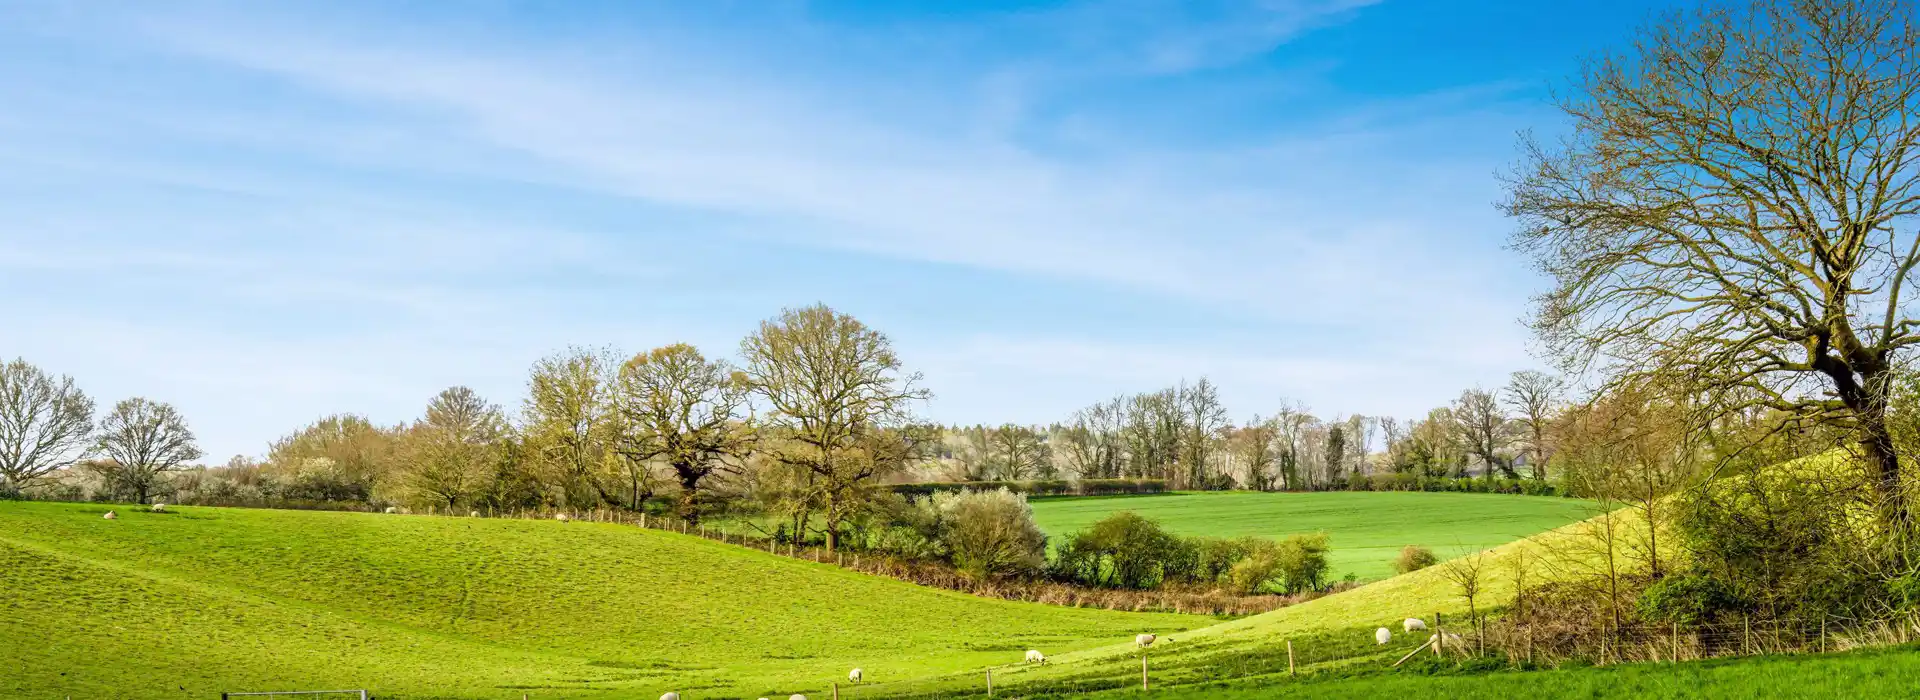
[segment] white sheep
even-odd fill
[[[1378,645],[1385,645],[1391,641],[1392,635],[1389,629],[1385,627],[1377,628],[1374,636]]]
[[[471,511],[469,517],[477,518],[482,516],[479,511],[475,510]]]
[[[805,695],[799,694],[794,694],[789,696],[788,700],[807,700]]]
[[[680,700],[680,695],[676,692],[668,692],[660,696],[660,700]]]
[[[1026,653],[1025,657],[1027,662],[1037,664],[1044,665],[1046,661],[1044,654],[1038,650],[1029,649]]]
[[[555,515],[555,520],[562,522],[567,522],[570,520],[569,516],[565,513],[560,513]]]
[[[166,504],[162,503],[154,503],[150,508],[150,512],[162,513],[166,512]]]
[[[384,513],[389,514],[399,514],[399,508],[392,506],[390,506],[384,509]]]
[[[110,510],[104,514],[103,518],[107,520],[116,520],[117,516],[115,512]]]
[[[1411,633],[1415,631],[1426,631],[1428,627],[1421,618],[1408,618],[1403,621],[1403,631],[1407,633]]]
[[[1136,645],[1142,648],[1149,647],[1155,642],[1157,638],[1154,634],[1148,633],[1141,633],[1136,636],[1135,641]]]
[[[863,671],[859,668],[854,668],[849,672],[848,676],[850,683],[858,684],[862,682],[863,676]]]

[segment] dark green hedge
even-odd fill
[[[931,482],[895,485],[891,487],[896,493],[906,496],[925,496],[939,491],[1005,489],[1032,496],[1078,495],[1083,496],[1146,494],[1161,493],[1167,490],[1165,481],[1160,479],[1088,479],[1075,481],[1060,480],[946,482]]]

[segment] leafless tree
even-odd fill
[[[1546,434],[1562,389],[1562,384],[1558,378],[1542,372],[1529,370],[1513,373],[1503,395],[1506,402],[1518,415],[1517,421],[1525,432],[1528,463],[1535,479],[1544,481],[1549,453]]]
[[[1519,222],[1513,245],[1531,255],[1553,284],[1539,299],[1534,329],[1570,372],[1593,371],[1616,382],[1654,373],[1686,378],[1722,412],[1760,406],[1855,431],[1885,523],[1904,533],[1910,517],[1900,461],[1887,426],[1889,386],[1902,352],[1920,341],[1906,286],[1920,260],[1920,190],[1920,35],[1913,3],[1902,0],[1764,0],[1735,7],[1714,4],[1647,26],[1629,47],[1590,62],[1561,104],[1574,129],[1556,145],[1527,140],[1525,160],[1510,179],[1504,209]]]
[[[1510,478],[1516,476],[1510,463],[1502,453],[1511,440],[1507,419],[1493,393],[1471,388],[1463,392],[1453,405],[1452,413],[1464,453],[1480,459],[1489,478],[1497,468]]]
[[[32,481],[73,465],[86,456],[91,447],[94,403],[67,376],[53,377],[22,358],[0,365],[0,491],[20,488]]]
[[[828,549],[836,549],[840,527],[863,502],[865,489],[877,478],[904,468],[931,439],[912,422],[912,406],[931,397],[928,391],[916,386],[920,375],[905,373],[888,337],[856,320],[822,305],[786,310],[741,342],[741,352],[747,384],[772,409],[768,419],[780,430],[770,454],[780,461],[803,468],[812,475],[824,513]]]
[[[119,402],[101,422],[96,448],[105,460],[90,463],[109,484],[116,488],[135,494],[139,503],[146,503],[162,474],[173,471],[202,456],[184,419],[173,406],[136,397]]]
[[[677,514],[687,522],[697,524],[701,518],[700,496],[703,483],[716,473],[738,473],[752,446],[753,432],[746,415],[749,393],[748,379],[723,361],[707,361],[692,345],[674,344],[635,356],[621,368],[616,383],[613,402],[625,428],[614,447],[627,459],[643,463],[659,460],[672,470],[681,488]]]
[[[1036,478],[1051,470],[1049,449],[1041,434],[1029,427],[1007,424],[988,432],[994,469],[998,478],[1015,481]]]

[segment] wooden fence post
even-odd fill
[[[838,686],[837,681],[832,683],[832,700],[839,700]]]
[[[1672,661],[1677,664],[1680,660],[1681,650],[1679,633],[1677,621],[1673,621],[1671,629],[1672,631],[1672,642],[1673,656]]]
[[[1142,678],[1142,690],[1145,691],[1149,689],[1148,665],[1147,656],[1144,651],[1141,658]]]
[[[987,693],[988,697],[992,697],[993,693],[992,676],[991,668],[986,669],[986,679]]]
[[[1827,619],[1824,614],[1821,623],[1820,651],[1824,653],[1828,650],[1827,635]]]
[[[1750,614],[1743,614],[1743,640],[1742,653],[1746,655],[1753,655],[1750,621]]]
[[[1293,645],[1290,639],[1286,641],[1286,645],[1288,654],[1289,670],[1289,675],[1291,676],[1295,675],[1295,658]]]

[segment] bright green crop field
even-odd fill
[[[872,682],[961,672],[1018,661],[1027,647],[1057,653],[1123,643],[1138,631],[1177,632],[1214,623],[1213,618],[1054,607],[971,597],[670,533],[607,524],[183,507],[164,514],[118,506],[119,520],[104,521],[105,506],[0,501],[0,698],[211,698],[223,691],[365,687],[386,698],[652,698],[672,689],[688,697],[783,697],[799,691],[816,698],[857,665]]]
[[[1500,545],[1596,515],[1594,503],[1578,499],[1492,494],[1400,492],[1322,492],[1316,493],[1226,492],[1111,497],[1036,499],[1032,503],[1037,522],[1049,535],[1057,537],[1077,531],[1115,512],[1130,511],[1158,521],[1169,530],[1184,535],[1281,537],[1322,531],[1329,535],[1334,579],[1351,572],[1364,582],[1392,576],[1392,562],[1405,545],[1427,546],[1443,559]]]

